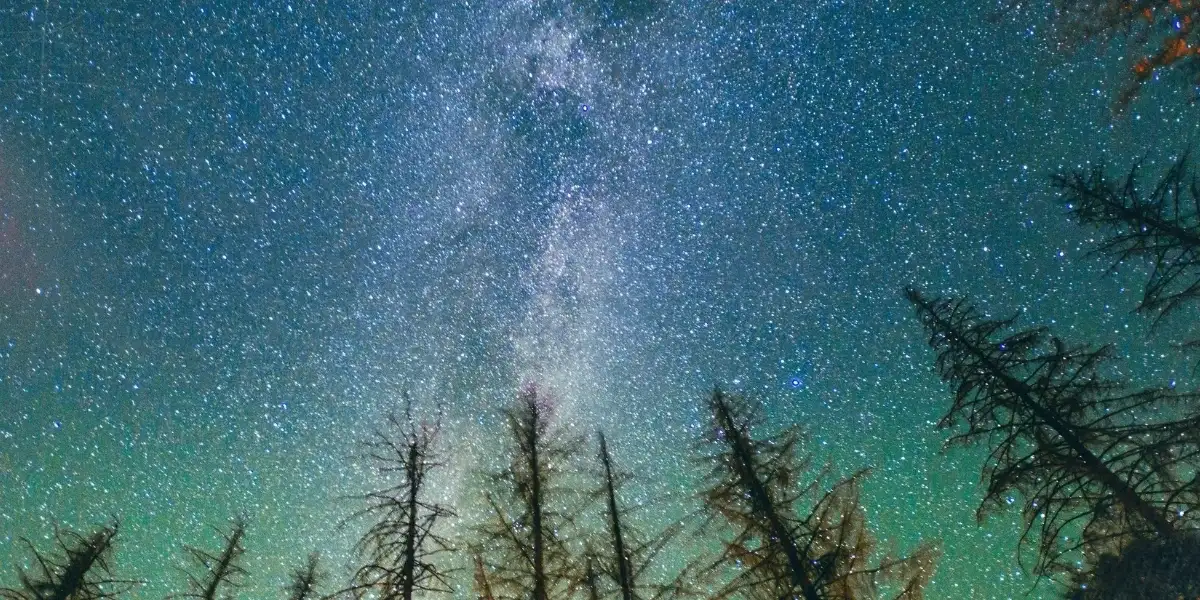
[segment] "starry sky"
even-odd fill
[[[700,399],[717,382],[760,398],[772,423],[805,425],[811,450],[847,469],[872,466],[865,499],[872,524],[900,547],[940,537],[945,551],[929,597],[1018,598],[1033,584],[1015,565],[1015,513],[976,526],[978,453],[938,453],[944,435],[932,426],[949,398],[900,289],[911,284],[933,293],[968,293],[989,310],[1047,324],[1074,340],[1116,343],[1134,379],[1187,378],[1136,315],[1138,270],[1104,278],[1102,261],[1087,255],[1093,234],[1070,223],[1046,182],[1051,171],[1104,159],[1123,170],[1143,156],[1152,167],[1196,142],[1197,124],[1178,86],[1155,82],[1124,115],[1112,111],[1127,62],[1120,44],[1064,51],[1048,22],[1048,7],[938,1],[474,0],[470,2],[46,2],[0,7],[0,582],[12,583],[22,535],[42,543],[55,523],[87,529],[117,514],[123,525],[117,558],[121,573],[147,580],[132,597],[157,598],[181,588],[184,543],[213,546],[213,526],[244,510],[249,516],[246,598],[275,598],[287,572],[317,549],[335,574],[348,561],[355,528],[337,526],[352,506],[343,498],[379,483],[354,446],[409,391],[425,415],[442,410],[449,458],[435,492],[468,515],[478,499],[475,472],[494,461],[501,413],[522,381],[537,381],[557,392],[560,421],[583,433],[604,427],[618,461],[642,475],[644,492],[687,499],[688,445],[704,422]]]

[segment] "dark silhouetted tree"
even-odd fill
[[[1053,183],[1071,213],[1081,224],[1098,228],[1105,234],[1096,251],[1110,257],[1112,271],[1128,261],[1143,262],[1151,267],[1138,310],[1156,314],[1156,323],[1180,308],[1200,301],[1200,194],[1195,177],[1188,173],[1188,160],[1186,155],[1170,167],[1156,185],[1147,190],[1139,182],[1139,168],[1135,166],[1125,178],[1110,178],[1102,166],[1086,171],[1061,172],[1053,176]]]
[[[1104,555],[1098,560],[1094,571],[1083,573],[1077,577],[1068,596],[1071,600],[1193,599],[1200,597],[1200,535],[1194,533],[1163,539],[1133,541],[1118,555]]]
[[[497,600],[492,591],[491,586],[481,554],[478,552],[473,552],[474,574],[474,587],[477,600]]]
[[[626,534],[623,523],[623,512],[617,503],[616,490],[619,484],[618,476],[614,472],[611,458],[603,431],[599,435],[600,457],[604,472],[604,495],[606,514],[608,522],[612,565],[609,574],[618,587],[622,600],[634,600],[635,578],[631,550],[627,545]],[[589,578],[594,584],[595,574],[592,561],[588,561]],[[594,590],[596,586],[590,585]]]
[[[491,591],[497,600],[560,600],[570,597],[578,587],[582,575],[565,540],[568,531],[575,523],[570,507],[577,491],[567,486],[565,471],[583,441],[578,438],[567,439],[553,423],[553,400],[534,385],[526,385],[519,394],[515,406],[506,412],[506,421],[511,439],[509,466],[490,476],[491,489],[484,495],[491,514],[478,530],[484,566]]]
[[[1014,319],[987,320],[966,300],[928,299],[912,289],[906,294],[929,333],[929,343],[937,354],[936,367],[942,378],[956,387],[952,405],[938,424],[944,428],[967,427],[950,438],[948,444],[985,445],[989,452],[981,476],[987,490],[978,514],[981,518],[1014,502],[1013,493],[1024,497],[1022,547],[1033,543],[1038,551],[1034,572],[1045,576],[1068,568],[1081,549],[1091,561],[1103,553],[1116,551],[1136,539],[1169,538],[1195,522],[1200,492],[1197,447],[1200,425],[1196,419],[1170,420],[1173,405],[1186,397],[1164,389],[1129,391],[1125,385],[1104,375],[1112,348],[1071,347],[1042,327],[1013,332]]]
[[[403,420],[393,415],[388,417],[391,431],[375,431],[372,439],[366,443],[367,455],[382,476],[394,482],[389,488],[369,493],[362,497],[367,506],[351,518],[367,517],[376,519],[355,547],[366,563],[355,572],[352,585],[346,591],[358,598],[376,598],[380,600],[410,600],[416,596],[434,593],[451,593],[453,589],[448,579],[449,570],[436,563],[438,559],[455,551],[448,540],[435,531],[438,520],[455,515],[451,509],[429,499],[429,475],[442,465],[435,450],[441,423],[419,424],[415,422],[408,401]]]
[[[285,589],[288,594],[289,600],[316,600],[321,598],[318,588],[327,576],[319,570],[319,553],[311,553],[307,559],[305,565],[293,571],[289,582]]]
[[[583,584],[587,596],[587,600],[601,600],[603,593],[600,587],[600,576],[595,567],[597,560],[596,556],[591,552],[585,552],[585,566]]]
[[[598,433],[602,485],[597,494],[602,502],[607,535],[588,552],[585,582],[589,595],[600,597],[615,596],[623,600],[638,600],[659,598],[673,590],[672,584],[651,581],[646,576],[664,547],[678,534],[681,528],[677,523],[649,539],[630,523],[629,510],[619,501],[618,494],[623,484],[632,477],[614,465],[604,433]]]
[[[1200,82],[1199,36],[1196,27],[1200,13],[1200,4],[1187,0],[1055,0],[1054,5],[1058,29],[1066,45],[1075,46],[1094,41],[1106,43],[1120,38],[1132,58],[1129,77],[1117,99],[1117,109],[1124,109],[1138,94],[1145,83],[1158,74],[1168,71],[1179,72],[1189,88]]]
[[[213,553],[189,546],[185,548],[195,566],[193,571],[185,571],[188,582],[188,591],[177,597],[201,600],[222,600],[234,597],[235,593],[243,584],[247,573],[242,563],[245,550],[243,542],[247,524],[246,517],[240,516],[232,521],[228,531],[216,530],[225,542],[220,553]]]
[[[722,586],[714,598],[740,597],[761,600],[799,599],[808,600],[852,600],[886,596],[899,599],[919,599],[933,571],[938,551],[931,545],[923,545],[908,557],[887,557],[873,561],[876,543],[865,525],[865,516],[859,500],[859,482],[866,474],[864,470],[823,490],[829,468],[822,469],[806,484],[799,479],[811,470],[809,460],[797,457],[800,433],[794,426],[772,436],[755,435],[760,420],[755,414],[754,406],[744,398],[715,390],[707,400],[714,426],[699,446],[703,464],[711,466],[701,496],[711,523],[727,524],[735,533],[716,560],[699,572],[712,574],[722,569],[733,570],[733,578]]]
[[[32,555],[33,569],[18,569],[19,588],[0,588],[0,598],[7,600],[98,600],[118,597],[136,585],[135,581],[118,579],[113,574],[111,562],[115,539],[119,528],[117,521],[86,537],[70,530],[55,530],[55,555],[42,554],[26,539],[21,540],[29,549]]]

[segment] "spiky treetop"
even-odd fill
[[[499,600],[558,600],[570,597],[577,588],[582,575],[565,540],[575,521],[571,500],[578,492],[564,481],[568,464],[583,441],[578,438],[566,438],[554,427],[552,398],[530,384],[520,392],[514,406],[505,413],[510,436],[510,461],[507,467],[489,477],[490,489],[484,494],[492,515],[478,530],[484,569],[492,594]]]
[[[653,535],[648,535],[637,525],[634,513],[619,497],[622,486],[634,478],[631,473],[621,470],[614,461],[605,434],[598,432],[600,470],[598,474],[601,484],[592,494],[601,506],[605,530],[588,550],[585,579],[589,594],[626,600],[656,600],[676,594],[679,583],[662,580],[660,569],[654,569],[662,552],[679,534],[683,527],[681,523],[674,523]]]
[[[720,588],[716,598],[744,597],[758,599],[851,600],[877,598],[887,592],[892,598],[919,599],[932,572],[938,551],[931,545],[922,546],[909,556],[872,559],[876,544],[865,524],[865,515],[859,500],[859,482],[867,474],[863,470],[825,489],[829,468],[812,469],[810,460],[798,457],[800,431],[793,426],[771,436],[755,433],[761,424],[752,404],[742,397],[727,394],[717,389],[708,398],[714,426],[700,446],[702,464],[711,465],[701,496],[712,523],[724,523],[734,531],[719,557],[699,572],[711,575],[722,569],[733,569],[733,578]],[[807,474],[810,478],[806,483],[799,479]]]
[[[284,588],[288,595],[289,600],[316,600],[322,597],[317,589],[327,575],[319,570],[319,554],[314,552],[307,559],[305,565],[293,571],[288,585]]]
[[[248,522],[243,515],[232,520],[229,531],[216,530],[224,541],[223,549],[216,554],[193,547],[185,547],[194,565],[194,570],[186,573],[189,590],[178,597],[200,600],[208,600],[231,599],[242,585],[247,573],[242,563],[245,548],[243,542]]]
[[[119,523],[115,521],[86,537],[72,531],[55,529],[56,554],[50,556],[41,553],[27,540],[23,539],[33,557],[34,569],[19,569],[18,578],[21,584],[21,588],[0,588],[0,598],[7,600],[100,600],[117,597],[131,588],[138,582],[114,578],[111,560]]]
[[[1024,497],[1025,529],[1021,545],[1033,544],[1038,552],[1034,572],[1044,576],[1065,567],[1076,550],[1101,552],[1140,537],[1169,536],[1194,519],[1200,485],[1190,474],[1196,472],[1200,422],[1194,418],[1172,419],[1171,414],[1196,398],[1163,389],[1129,391],[1124,384],[1104,376],[1112,349],[1069,345],[1040,328],[1013,331],[1014,319],[987,320],[966,300],[928,299],[911,289],[906,294],[929,333],[929,343],[935,351],[937,371],[956,388],[952,404],[939,423],[942,428],[966,428],[950,438],[949,444],[983,444],[990,450],[982,472],[987,494],[978,512],[981,518],[1012,503],[1014,494]]]
[[[434,529],[441,519],[454,516],[453,509],[428,499],[428,476],[444,464],[438,459],[436,446],[441,423],[419,424],[414,420],[408,402],[404,419],[389,415],[390,432],[375,431],[372,439],[365,444],[367,457],[372,461],[380,474],[394,482],[389,488],[368,493],[361,498],[368,505],[350,518],[370,517],[375,521],[357,544],[356,549],[365,562],[355,573],[351,587],[345,590],[357,598],[376,598],[380,600],[410,600],[416,595],[453,592],[448,577],[450,570],[438,564],[439,558],[454,551],[452,544]]]

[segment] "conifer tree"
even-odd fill
[[[1076,46],[1090,42],[1110,43],[1119,39],[1133,58],[1128,77],[1117,99],[1116,107],[1121,111],[1136,97],[1145,83],[1167,72],[1174,73],[1188,88],[1197,83],[1196,73],[1200,63],[1200,31],[1196,29],[1200,15],[1200,4],[1184,0],[1054,0],[1055,22],[1065,45]]]
[[[742,597],[756,599],[851,600],[875,598],[919,599],[934,569],[937,552],[932,545],[923,545],[908,557],[887,556],[873,561],[876,542],[868,530],[859,497],[859,481],[867,474],[863,470],[823,490],[829,468],[822,469],[806,484],[799,479],[810,470],[810,460],[798,458],[799,430],[793,427],[767,437],[754,431],[761,423],[748,400],[717,390],[707,399],[712,418],[711,434],[700,443],[701,463],[710,466],[701,495],[710,523],[725,524],[733,533],[718,558],[700,572],[712,575],[722,569],[733,570],[733,578],[721,587],[715,598]]]
[[[112,555],[120,523],[114,522],[87,536],[68,530],[55,530],[56,554],[48,555],[37,550],[29,540],[21,539],[32,554],[33,569],[18,569],[19,588],[0,588],[0,598],[7,600],[99,600],[117,598],[129,590],[137,582],[115,578],[112,568]]]
[[[473,552],[474,576],[474,587],[477,600],[495,600],[496,598],[491,589],[491,586],[481,554],[477,552]]]
[[[620,591],[621,600],[634,600],[634,572],[630,550],[627,546],[626,534],[622,521],[623,514],[618,505],[616,497],[616,489],[618,485],[618,479],[614,471],[605,436],[599,432],[600,457],[604,472],[604,497],[610,536],[609,537],[612,557],[611,562],[610,575]],[[588,561],[589,580],[595,579],[592,561]]]
[[[1189,599],[1200,597],[1200,534],[1194,532],[1163,539],[1139,539],[1131,543],[1118,554],[1102,554],[1093,570],[1077,573],[1067,596],[1070,600]]]
[[[949,439],[949,444],[984,445],[988,451],[982,477],[987,492],[979,511],[980,518],[1023,497],[1024,529],[1021,546],[1034,545],[1037,557],[1033,572],[1043,576],[1068,568],[1081,549],[1090,560],[1139,539],[1170,538],[1195,524],[1200,503],[1200,482],[1197,478],[1200,420],[1170,418],[1175,404],[1190,397],[1166,389],[1128,390],[1126,385],[1105,376],[1112,352],[1110,347],[1070,346],[1043,328],[1013,331],[1014,319],[988,320],[965,300],[928,299],[912,289],[906,293],[928,333],[940,376],[956,388],[951,406],[938,424],[944,428],[966,427]]]
[[[234,598],[237,590],[243,586],[247,572],[243,565],[243,556],[245,552],[243,541],[248,523],[243,515],[232,520],[229,531],[216,530],[224,541],[223,549],[216,554],[187,545],[185,548],[195,566],[193,571],[185,571],[188,583],[188,591],[177,597],[201,600],[225,600]]]
[[[647,574],[664,548],[680,531],[680,525],[673,525],[649,539],[631,523],[629,511],[618,499],[619,489],[632,477],[615,466],[604,433],[599,431],[599,458],[602,469],[601,476],[602,484],[597,494],[602,503],[606,531],[603,539],[588,551],[585,580],[589,593],[604,597],[611,595],[622,600],[638,600],[659,598],[671,591],[673,585],[651,581]]]
[[[1099,229],[1105,234],[1097,251],[1112,259],[1111,271],[1130,261],[1144,261],[1151,269],[1138,310],[1156,314],[1156,322],[1185,306],[1195,304],[1200,298],[1200,189],[1194,176],[1189,173],[1187,155],[1172,165],[1152,188],[1146,189],[1139,180],[1139,167],[1135,166],[1126,177],[1113,179],[1101,165],[1088,171],[1059,172],[1052,180],[1064,203],[1081,224]]]
[[[414,421],[410,402],[406,400],[405,417],[388,416],[391,432],[375,431],[372,439],[366,443],[367,455],[381,475],[394,481],[385,489],[371,492],[362,497],[367,506],[351,518],[372,517],[376,520],[356,545],[356,549],[365,562],[354,574],[352,585],[346,590],[356,598],[375,598],[381,600],[412,600],[415,596],[452,592],[448,569],[437,563],[438,559],[455,551],[450,542],[435,530],[441,519],[454,516],[453,510],[429,498],[429,476],[443,465],[437,454],[437,443],[441,423],[419,424]]]
[[[293,571],[289,582],[285,589],[288,594],[289,600],[317,600],[322,597],[317,589],[325,578],[325,574],[319,570],[319,553],[311,553],[303,566]]]
[[[554,401],[534,385],[528,385],[521,390],[514,406],[506,412],[506,423],[510,434],[509,465],[489,477],[491,487],[484,496],[491,514],[478,531],[483,565],[492,594],[498,600],[566,600],[578,589],[581,575],[565,537],[575,523],[570,501],[576,493],[565,480],[566,469],[581,443],[579,438],[567,439],[553,422]]]

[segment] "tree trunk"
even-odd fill
[[[538,409],[535,405],[530,412],[530,420],[528,424],[529,466],[531,477],[531,530],[533,550],[533,563],[534,573],[533,600],[547,600],[545,581],[544,562],[544,539],[542,525],[542,492],[541,488],[542,480],[541,467],[539,463]]]
[[[416,560],[418,529],[418,493],[421,482],[418,461],[421,460],[417,440],[410,440],[408,446],[408,464],[410,468],[407,471],[409,496],[407,500],[408,517],[405,538],[404,560],[402,574],[402,600],[412,600],[415,582]]]
[[[1073,431],[1073,427],[1035,400],[1031,386],[1007,373],[976,345],[965,341],[959,333],[933,311],[932,307],[922,299],[921,306],[943,333],[961,348],[966,348],[980,363],[988,373],[1002,382],[1014,395],[1026,409],[1058,435],[1078,457],[1087,474],[1109,489],[1127,512],[1138,515],[1154,528],[1157,534],[1164,537],[1173,536],[1176,532],[1175,527],[1157,510],[1137,495],[1136,491],[1125,482],[1085,445]]]
[[[604,434],[600,432],[599,437],[601,453],[601,457],[605,472],[605,477],[607,501],[614,554],[617,561],[618,582],[620,586],[623,600],[633,600],[633,577],[632,570],[625,546],[619,513],[615,496],[615,488],[610,459]]]
[[[714,392],[718,395],[714,402],[717,411],[718,423],[725,428],[725,433],[731,443],[737,463],[735,468],[741,481],[750,497],[753,508],[766,522],[766,533],[769,539],[781,546],[786,556],[792,585],[800,588],[806,600],[821,600],[819,595],[808,574],[792,532],[785,524],[773,502],[766,487],[757,475],[753,459],[753,453],[738,426],[734,421],[720,392]]]

